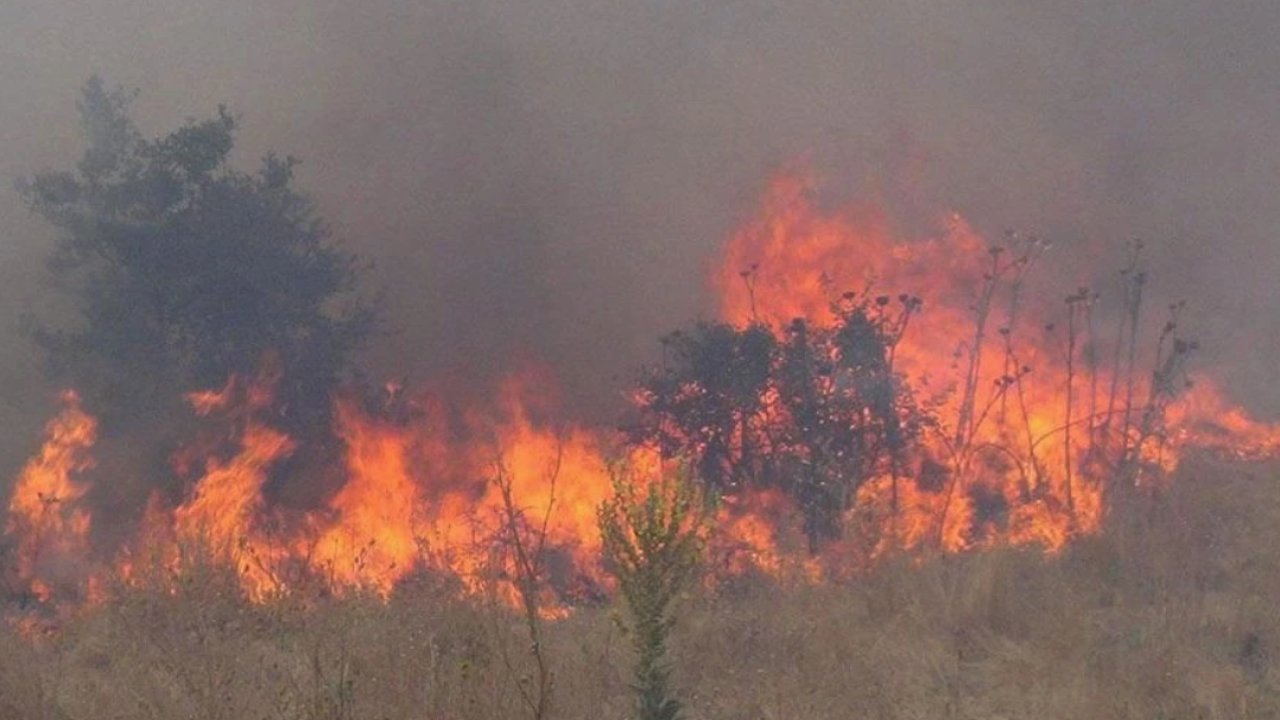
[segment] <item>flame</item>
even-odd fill
[[[1275,424],[1259,423],[1241,407],[1228,402],[1224,393],[1212,379],[1197,379],[1179,403],[1170,410],[1170,425],[1175,428],[1175,436],[1172,444],[1178,447],[1194,447],[1210,449],[1244,460],[1255,460],[1273,457],[1280,453],[1280,431]]]
[[[936,414],[938,422],[901,463],[860,483],[845,519],[846,534],[817,549],[798,532],[794,501],[775,488],[741,487],[722,499],[707,547],[708,565],[716,577],[751,573],[810,582],[860,569],[890,552],[917,549],[956,551],[1005,544],[1035,544],[1052,551],[1101,527],[1113,479],[1135,468],[1170,471],[1188,446],[1210,447],[1248,459],[1280,452],[1280,428],[1256,421],[1205,379],[1162,403],[1160,415],[1144,414],[1155,396],[1150,372],[1106,353],[1115,343],[1092,325],[1093,294],[1051,302],[1023,287],[1035,258],[1030,244],[995,251],[962,217],[946,214],[931,237],[900,238],[886,214],[872,206],[826,210],[816,204],[813,179],[788,173],[773,181],[758,216],[733,235],[710,277],[722,319],[739,327],[759,323],[781,336],[794,317],[820,329],[838,321],[833,308],[845,291],[923,302],[893,350],[893,370]],[[621,447],[614,433],[558,420],[545,371],[515,372],[495,389],[473,388],[458,402],[388,382],[381,404],[350,389],[333,399],[334,464],[298,481],[321,489],[308,507],[287,506],[273,497],[272,482],[309,446],[282,429],[274,391],[283,376],[277,359],[268,356],[256,376],[232,376],[222,387],[185,396],[203,429],[170,458],[177,493],[152,495],[135,534],[113,557],[90,555],[91,510],[86,500],[97,426],[70,391],[45,432],[45,442],[14,482],[4,531],[15,547],[14,574],[22,589],[43,599],[101,594],[106,570],[128,583],[157,582],[163,589],[205,560],[230,571],[244,595],[260,601],[318,586],[328,593],[369,592],[386,598],[416,572],[443,573],[457,578],[463,592],[520,604],[518,553],[535,550],[538,612],[557,618],[574,601],[608,592],[595,511],[611,492],[611,460],[621,458],[653,475],[664,463],[653,447]],[[776,392],[766,391],[759,404],[769,413],[783,413]]]
[[[426,532],[420,513],[423,506],[422,490],[412,474],[411,453],[417,439],[413,428],[407,428],[369,416],[348,399],[337,402],[337,432],[346,445],[347,482],[328,505],[338,519],[324,530],[315,548],[315,558],[330,574],[334,582],[344,586],[369,586],[383,594],[388,593],[397,581],[414,568],[419,554],[418,540]]]
[[[895,235],[885,213],[871,206],[823,211],[814,201],[816,181],[808,175],[783,173],[770,184],[760,215],[732,237],[721,262],[711,273],[723,320],[741,327],[758,322],[781,336],[788,323],[797,317],[818,328],[836,322],[833,310],[842,293],[917,293],[923,304],[893,352],[894,369],[933,404],[943,428],[925,436],[921,456],[898,476],[872,477],[858,489],[855,521],[883,531],[873,555],[895,548],[934,546],[951,552],[993,544],[1039,544],[1051,551],[1061,547],[1074,535],[1097,531],[1103,519],[1108,484],[1121,468],[1118,448],[1142,443],[1140,461],[1171,471],[1185,446],[1229,448],[1238,455],[1258,457],[1280,450],[1280,431],[1227,402],[1212,383],[1202,383],[1169,404],[1156,434],[1140,427],[1141,399],[1151,397],[1148,370],[1099,358],[1105,337],[1092,326],[1092,305],[1099,296],[1082,289],[1059,306],[1027,293],[1024,283],[1039,249],[1033,239],[1005,247],[989,244],[958,214],[944,215],[935,236],[911,239]],[[1137,378],[1136,393],[1116,392],[1130,377]]]
[[[539,537],[559,563],[546,571],[562,586],[600,581],[595,566],[600,544],[595,529],[595,509],[607,495],[609,480],[603,451],[593,433],[577,428],[556,429],[535,423],[528,408],[531,392],[526,378],[514,377],[506,381],[496,408],[467,410],[462,422],[461,439],[451,438],[443,408],[427,398],[419,401],[421,411],[413,420],[394,422],[368,414],[349,401],[338,401],[338,428],[346,446],[347,482],[329,503],[333,519],[323,530],[314,555],[339,586],[366,586],[386,595],[403,576],[422,566],[454,573],[473,591],[480,591],[493,564],[493,554],[508,538],[513,521],[531,543]],[[509,514],[501,489],[504,482],[509,485],[512,501]]]
[[[494,427],[499,455],[496,461],[504,464],[511,480],[513,496],[533,521],[538,521],[537,512],[544,512],[548,539],[571,563],[580,580],[600,580],[595,568],[600,550],[600,540],[596,525],[596,510],[609,496],[611,487],[606,448],[592,431],[570,426],[555,428],[542,427],[533,421],[523,400],[522,379],[508,382],[503,392],[504,420]],[[494,513],[502,508],[501,488],[491,482],[483,502]]]
[[[1085,415],[1077,406],[1074,417],[1063,404],[1069,388],[1077,403],[1091,390],[1090,402],[1096,407],[1098,387],[1107,387],[1107,377],[1088,377],[1076,350],[1074,376],[1066,370],[1067,361],[1038,325],[1042,313],[1008,309],[995,277],[1023,271],[1024,263],[1001,256],[956,213],[943,217],[936,235],[911,241],[894,235],[884,213],[872,207],[823,212],[815,205],[813,179],[788,173],[772,182],[760,217],[734,236],[711,281],[720,291],[721,317],[734,324],[763,323],[778,331],[796,317],[821,328],[836,322],[832,308],[842,292],[919,294],[923,306],[894,352],[895,369],[914,387],[927,389],[947,428],[925,439],[926,452],[916,469],[897,477],[873,477],[859,489],[857,506],[876,509],[887,531],[880,550],[933,544],[952,552],[990,542],[1037,542],[1056,550],[1073,534],[1098,528],[1103,507],[1101,478],[1057,469],[1083,466],[1091,444],[1078,438],[1069,446],[1067,429]],[[994,291],[985,310],[975,310],[987,285]],[[986,328],[975,329],[975,312],[987,312]],[[977,391],[964,408],[967,382]],[[1021,368],[1035,368],[1025,378]]]
[[[45,440],[39,452],[27,462],[17,477],[9,503],[5,533],[16,540],[16,561],[14,569],[18,581],[32,594],[47,601],[60,589],[74,586],[77,571],[82,569],[87,559],[91,514],[83,500],[90,486],[78,477],[95,464],[89,454],[97,439],[97,422],[81,408],[79,397],[72,390],[62,393],[63,410],[44,428]]]
[[[537,381],[528,375],[514,376],[502,386],[496,404],[465,409],[455,423],[446,404],[426,395],[411,400],[408,414],[366,409],[353,395],[335,400],[336,434],[343,444],[343,483],[321,508],[300,517],[270,506],[262,490],[273,468],[297,449],[294,441],[262,418],[275,376],[266,375],[251,383],[232,381],[221,391],[189,395],[196,412],[223,412],[232,426],[227,437],[192,444],[179,452],[173,464],[176,469],[203,468],[182,505],[167,511],[154,498],[132,556],[156,559],[170,572],[178,572],[194,547],[214,561],[234,569],[247,596],[260,600],[288,590],[300,572],[321,580],[332,593],[363,589],[387,597],[408,574],[427,569],[457,576],[469,593],[492,592],[514,604],[517,600],[508,554],[514,530],[523,542],[543,545],[539,581],[547,589],[553,582],[559,592],[545,592],[543,612],[552,616],[562,611],[558,596],[593,592],[604,581],[598,569],[599,539],[595,529],[595,510],[610,488],[606,453],[597,434],[581,428],[548,426],[533,420]],[[511,504],[508,510],[499,479],[510,488]],[[137,575],[131,558],[123,575]]]
[[[277,549],[257,526],[265,507],[262,490],[272,466],[292,452],[294,445],[288,436],[258,423],[251,423],[243,431],[238,452],[228,461],[208,460],[205,473],[195,484],[190,499],[172,513],[175,535],[183,552],[206,553],[212,559],[237,568],[251,597],[262,598],[277,588],[279,582],[271,570]]]
[[[156,493],[150,497],[136,541],[123,555],[115,573],[125,581],[158,583],[162,588],[186,571],[209,565],[233,569],[248,597],[261,600],[283,591],[281,568],[290,551],[270,529],[272,514],[263,490],[275,466],[292,454],[297,445],[288,435],[272,427],[258,415],[271,406],[279,375],[269,357],[255,378],[246,382],[233,375],[221,390],[191,392],[184,397],[197,415],[207,417],[221,413],[229,429],[204,435],[174,453],[171,464],[178,477],[192,477],[183,502],[169,509]]]
[[[984,270],[980,263],[988,244],[956,213],[943,218],[941,234],[907,243],[894,236],[886,213],[873,206],[824,213],[815,206],[815,179],[802,174],[784,173],[773,179],[766,193],[760,215],[732,236],[710,279],[718,298],[721,318],[740,326],[756,320],[779,327],[799,317],[821,326],[835,321],[831,303],[846,290],[860,291],[870,287],[929,294],[929,329],[913,334],[916,341],[929,343],[937,353],[922,370],[937,370],[937,361],[955,348],[955,328],[969,324],[966,304],[962,304],[980,283]]]

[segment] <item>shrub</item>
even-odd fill
[[[681,708],[670,687],[670,670],[666,660],[667,639],[674,624],[670,606],[692,575],[698,561],[704,520],[703,505],[686,469],[641,482],[631,470],[620,467],[613,472],[613,497],[600,505],[598,514],[606,565],[615,576],[632,618],[631,637],[637,657],[633,679],[638,720],[673,720],[679,716]]]

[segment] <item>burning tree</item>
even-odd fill
[[[665,337],[666,362],[644,374],[637,392],[641,419],[629,429],[633,443],[656,446],[667,456],[687,454],[694,459],[700,476],[714,494],[732,493],[751,487],[780,489],[793,499],[802,512],[810,550],[816,553],[820,540],[839,535],[842,518],[865,480],[879,474],[893,474],[903,461],[911,441],[930,419],[894,369],[894,349],[920,303],[919,298],[846,293],[831,307],[835,323],[818,326],[797,317],[778,334],[758,320],[740,328],[726,323],[697,325],[691,332],[675,332]]]
[[[846,530],[858,558],[893,548],[931,547],[952,551],[1003,542],[1059,548],[1073,535],[1098,530],[1109,505],[1139,485],[1153,490],[1176,461],[1176,433],[1195,435],[1178,400],[1188,387],[1184,366],[1196,344],[1178,337],[1178,304],[1152,344],[1139,343],[1144,330],[1141,243],[1134,243],[1123,271],[1118,325],[1106,330],[1094,307],[1103,293],[1081,286],[1054,304],[1053,293],[1029,293],[1026,281],[1048,244],[1010,232],[1003,242],[989,243],[955,215],[947,216],[938,235],[904,243],[883,217],[818,209],[806,177],[783,176],[775,180],[759,217],[736,233],[712,279],[719,289],[722,320],[664,337],[664,362],[644,374],[635,393],[639,419],[629,428],[630,442],[692,459],[712,495],[731,497],[746,513],[784,509],[773,497],[799,512],[811,553]],[[874,295],[879,287],[923,290],[925,297]],[[862,291],[839,294],[841,288],[861,284]]]
[[[237,123],[224,107],[212,118],[191,122],[158,139],[145,139],[127,113],[132,95],[93,78],[86,84],[78,107],[88,147],[74,170],[42,173],[19,184],[29,206],[62,233],[48,264],[54,278],[74,302],[78,323],[61,325],[28,318],[29,333],[47,353],[51,374],[83,392],[87,406],[108,422],[171,410],[189,388],[220,386],[232,373],[251,374],[267,352],[279,358],[285,380],[280,390],[285,421],[296,430],[327,427],[331,392],[371,328],[372,312],[351,296],[358,270],[357,258],[336,248],[309,200],[293,187],[294,158],[267,155],[256,175],[237,171],[228,165]]]

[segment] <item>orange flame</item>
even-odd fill
[[[1209,446],[1247,458],[1280,452],[1280,429],[1256,421],[1203,380],[1162,409],[1158,423],[1143,425],[1151,374],[1140,368],[1097,360],[1103,337],[1092,328],[1092,294],[1075,295],[1065,304],[1046,302],[1021,288],[1033,258],[1027,249],[996,252],[958,215],[946,216],[935,236],[911,240],[898,237],[885,213],[869,208],[826,211],[815,205],[810,179],[788,174],[774,180],[759,217],[734,234],[711,277],[722,318],[739,326],[759,322],[779,333],[795,317],[821,328],[837,321],[832,307],[843,291],[910,293],[924,300],[893,352],[893,368],[936,413],[938,421],[904,463],[859,485],[846,519],[847,533],[813,558],[795,531],[796,508],[782,491],[750,487],[723,501],[708,548],[713,574],[755,573],[809,581],[859,568],[894,549],[931,548],[953,551],[1003,544],[1036,544],[1052,550],[1101,526],[1110,482],[1124,471],[1126,452],[1137,465],[1171,469],[1186,446]],[[256,378],[231,377],[222,388],[186,396],[207,431],[174,454],[171,465],[185,490],[179,502],[153,495],[135,539],[110,562],[121,579],[143,582],[146,559],[172,575],[189,569],[198,556],[232,570],[246,596],[260,601],[316,582],[332,593],[366,590],[385,597],[416,571],[448,573],[469,593],[489,592],[515,603],[513,544],[546,538],[536,568],[542,613],[557,616],[568,598],[593,596],[610,587],[601,567],[596,510],[611,492],[609,459],[621,454],[649,468],[660,466],[656,453],[641,447],[618,452],[613,434],[553,420],[555,407],[534,391],[549,384],[539,373],[513,374],[488,402],[469,397],[461,407],[388,383],[385,408],[371,408],[352,393],[334,399],[334,429],[341,460],[317,487],[331,488],[308,508],[286,507],[272,499],[269,480],[307,446],[274,425],[278,363],[269,358]],[[86,595],[93,573],[89,550],[90,511],[85,501],[97,424],[67,392],[62,412],[47,425],[44,445],[16,478],[5,528],[18,553],[14,573],[24,589],[42,598]],[[1067,324],[1046,330],[1043,321],[1066,314]],[[768,412],[784,412],[770,395],[760,399]]]
[[[788,173],[772,182],[759,217],[733,236],[711,279],[719,294],[721,317],[734,324],[763,323],[779,333],[795,317],[819,327],[835,323],[834,304],[843,291],[916,293],[924,303],[894,351],[894,368],[936,408],[942,427],[925,438],[924,455],[897,477],[873,477],[858,490],[856,512],[885,530],[877,551],[932,545],[951,551],[998,543],[1037,543],[1054,551],[1076,534],[1095,531],[1102,521],[1108,481],[1119,471],[1116,449],[1146,440],[1140,460],[1170,469],[1176,463],[1179,449],[1189,444],[1255,448],[1255,455],[1280,449],[1280,432],[1230,405],[1207,383],[1197,385],[1189,395],[1168,405],[1159,442],[1143,437],[1138,418],[1144,409],[1117,397],[1118,370],[1138,379],[1135,398],[1147,398],[1149,371],[1106,364],[1097,357],[1102,340],[1093,331],[1091,310],[1097,296],[1082,290],[1057,307],[1025,294],[1022,284],[1038,250],[1031,241],[1010,249],[989,246],[958,214],[945,217],[936,236],[911,241],[894,235],[884,213],[872,208],[823,211],[815,205],[812,179]],[[1068,326],[1041,325],[1046,320],[1066,314]]]
[[[79,573],[83,572],[88,553],[88,538],[91,522],[89,510],[82,501],[90,486],[77,477],[94,465],[89,453],[96,441],[98,422],[81,408],[77,394],[69,390],[62,395],[63,409],[45,428],[45,440],[40,450],[20,471],[9,502],[5,533],[17,540],[15,570],[18,581],[39,598],[47,601],[58,590],[76,586]]]
[[[337,402],[337,429],[346,446],[347,482],[329,503],[336,521],[323,531],[316,545],[314,557],[340,586],[368,586],[385,595],[401,577],[413,570],[419,559],[419,541],[426,531],[421,516],[423,501],[421,489],[414,475],[411,454],[418,439],[414,430],[372,417],[358,409],[351,400]]]

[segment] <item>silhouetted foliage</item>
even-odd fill
[[[77,386],[95,412],[120,415],[153,412],[185,390],[222,385],[230,373],[249,373],[270,353],[280,363],[284,378],[280,390],[283,421],[298,429],[323,427],[327,422],[330,391],[349,365],[351,355],[371,331],[372,312],[351,295],[359,268],[357,258],[336,248],[308,198],[293,187],[295,159],[268,154],[255,175],[229,167],[237,121],[222,107],[215,117],[189,123],[158,139],[146,140],[127,114],[133,94],[109,89],[96,77],[85,85],[79,108],[88,148],[74,170],[44,173],[19,183],[29,207],[60,231],[61,238],[47,265],[62,289],[74,300],[79,322],[69,326],[28,318],[29,333],[47,353],[52,375]]]
[[[726,324],[699,324],[689,332],[676,331],[662,339],[669,359],[665,366],[648,374],[641,382],[645,419],[634,429],[636,440],[654,441],[667,457],[686,453],[695,460],[698,475],[716,494],[733,490],[765,474],[762,463],[768,460],[768,439],[762,431],[766,418],[765,392],[771,381],[779,346],[769,329],[759,324],[740,329]]]
[[[779,488],[788,493],[802,510],[811,547],[840,532],[840,519],[861,483],[876,474],[893,472],[927,417],[893,367],[893,352],[912,314],[919,309],[919,299],[904,295],[896,299],[847,294],[833,308],[836,320],[830,327],[815,327],[797,318],[780,334],[759,323],[740,328],[725,324],[700,324],[688,332],[676,332],[664,337],[665,363],[643,374],[637,392],[641,419],[628,429],[632,443],[654,445],[668,456],[689,456],[711,494],[734,493],[747,486]]]

